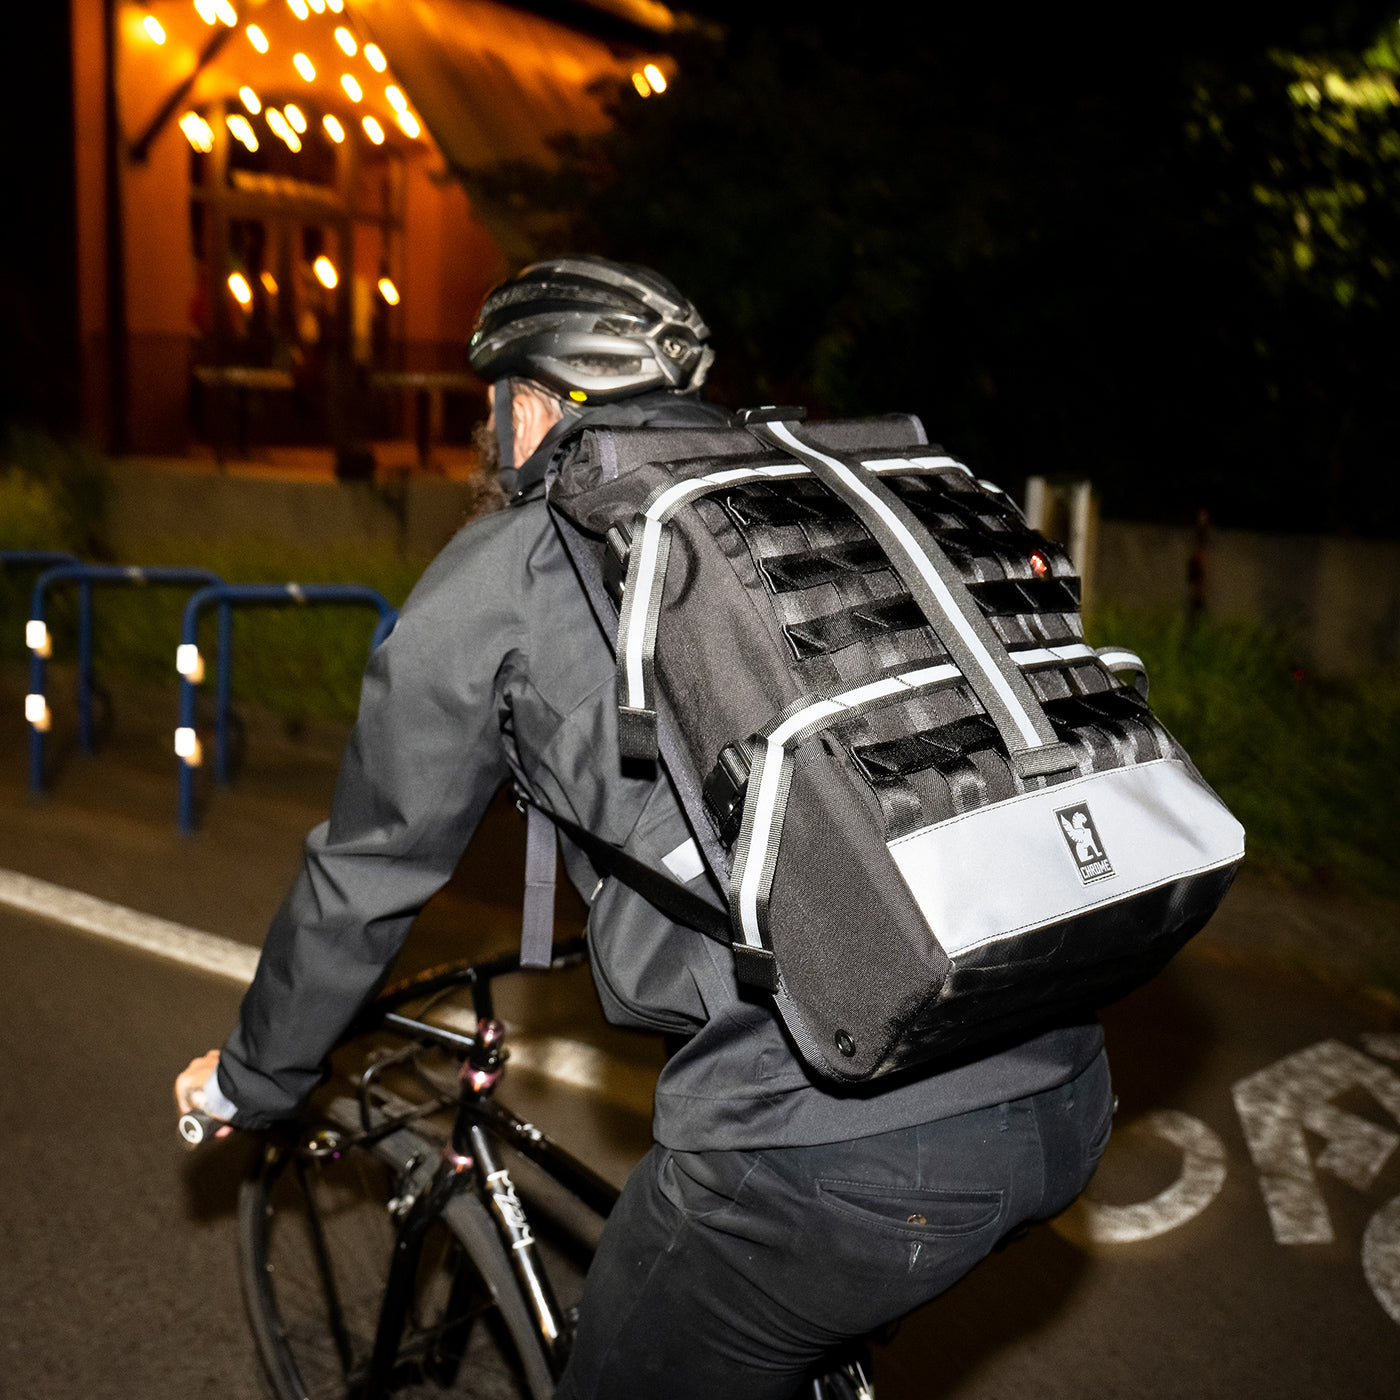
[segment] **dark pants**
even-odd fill
[[[608,1224],[588,1277],[574,1351],[555,1400],[669,1400],[721,1396],[729,1400],[787,1400],[829,1348],[894,1320],[954,1284],[1016,1226],[1058,1214],[1082,1191],[1107,1143],[1113,1109],[1107,1062],[1102,1054],[1077,1079],[1059,1089],[953,1118],[852,1142],[751,1152],[682,1153],[655,1147],[633,1173]]]

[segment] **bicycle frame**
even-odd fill
[[[379,1400],[388,1394],[427,1232],[456,1193],[474,1190],[489,1214],[527,1302],[555,1379],[563,1372],[571,1338],[538,1252],[528,1213],[494,1147],[503,1142],[538,1166],[545,1174],[592,1213],[606,1219],[619,1192],[593,1170],[493,1097],[507,1058],[505,1027],[492,1016],[491,982],[497,977],[520,969],[519,955],[505,955],[486,963],[433,970],[385,993],[355,1022],[351,1036],[382,1028],[406,1038],[405,1053],[370,1065],[359,1081],[361,1132],[342,1143],[347,1147],[373,1142],[446,1105],[436,1102],[374,1124],[368,1098],[378,1076],[389,1066],[431,1044],[462,1057],[461,1086],[451,1138],[427,1185],[399,1206],[395,1243],[362,1400]],[[471,989],[477,1029],[471,1036],[400,1013],[398,1007],[460,986]],[[316,1249],[336,1336],[344,1330],[329,1262],[323,1248]],[[462,1316],[469,1300],[469,1268],[462,1268],[453,1282],[448,1303],[449,1316]],[[588,957],[583,938],[561,946],[550,967],[573,967]]]

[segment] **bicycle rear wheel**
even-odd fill
[[[261,1359],[277,1400],[358,1400],[363,1391],[396,1232],[391,1203],[425,1184],[438,1160],[438,1147],[412,1131],[401,1130],[370,1146],[329,1153],[306,1137],[296,1146],[270,1143],[240,1192],[239,1239],[245,1300]],[[554,1385],[540,1342],[490,1219],[474,1194],[455,1196],[428,1236],[394,1372],[391,1394],[411,1399],[448,1394],[483,1400],[548,1400]],[[356,1107],[343,1099],[331,1107],[332,1118],[352,1124]]]

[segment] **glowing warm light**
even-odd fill
[[[260,275],[260,281],[270,296],[276,296],[278,291],[278,285],[274,276],[270,271],[264,270]]]
[[[206,24],[213,25],[218,17],[215,0],[194,0],[195,7],[200,16]]]
[[[392,306],[396,306],[401,302],[400,294],[395,284],[388,276],[379,278],[378,289],[385,302]]]
[[[382,51],[378,46],[372,43],[366,43],[363,50],[364,56],[372,68],[377,72],[383,73],[387,67],[387,61]]]
[[[632,75],[632,82],[639,95],[645,98],[652,94],[652,90],[643,73],[635,71]]]
[[[204,681],[205,671],[204,662],[197,645],[190,643],[182,643],[177,648],[176,668],[178,673],[196,685]]]
[[[346,133],[342,125],[334,115],[326,114],[322,119],[324,129],[334,142],[338,144],[344,142]]]
[[[326,0],[327,8],[334,13],[340,14],[344,8],[344,0]]]
[[[247,119],[242,114],[236,113],[226,118],[226,123],[231,133],[251,152],[255,152],[258,148],[257,137]]]
[[[50,713],[44,696],[40,694],[27,694],[25,700],[25,718],[37,731],[44,732],[49,730],[51,723]]]
[[[145,31],[152,42],[158,45],[163,45],[166,40],[166,33],[159,21],[154,15],[148,14],[144,17],[143,24]]]
[[[413,114],[407,111],[398,113],[397,121],[402,130],[411,138],[417,138],[421,133],[421,125]]]
[[[360,101],[363,97],[363,89],[353,75],[347,73],[342,75],[341,82],[342,87],[352,101]]]
[[[642,71],[645,78],[652,90],[658,94],[665,92],[667,87],[667,81],[659,68],[654,64],[647,64]]]
[[[282,112],[275,108],[269,108],[266,117],[269,126],[280,139],[295,153],[301,151],[301,142],[297,133],[292,127]]]
[[[334,37],[345,54],[353,57],[358,50],[357,42],[348,29],[343,26],[338,26],[334,32]]]
[[[245,308],[249,307],[252,302],[252,290],[246,278],[241,273],[236,272],[229,274],[228,283],[230,291],[239,304]]]
[[[51,641],[45,621],[32,619],[26,622],[26,646],[32,651],[41,657],[47,658],[52,654]],[[381,281],[381,291],[383,286],[383,281]]]
[[[303,134],[307,129],[307,121],[300,109],[294,104],[288,103],[283,107],[283,112],[287,120],[295,131]]]
[[[266,54],[269,48],[269,41],[260,27],[254,24],[247,25],[246,33],[250,42],[259,53]]]
[[[318,281],[328,290],[334,289],[338,283],[338,275],[334,266],[328,257],[321,255],[313,262],[313,271]]]
[[[202,760],[202,749],[195,730],[189,726],[176,729],[174,746],[176,755],[191,767],[198,767]]]
[[[310,59],[303,53],[297,53],[293,59],[293,63],[301,77],[308,82],[313,81],[316,75],[315,68]]]
[[[325,11],[325,0],[308,0],[311,9],[318,14],[323,14]]]
[[[197,112],[189,111],[181,119],[179,125],[193,148],[198,152],[205,153],[212,151],[214,142],[214,135],[211,127]]]
[[[370,140],[376,145],[384,144],[385,136],[384,129],[378,121],[372,116],[364,116],[362,125]]]
[[[230,0],[215,0],[215,12],[218,18],[228,27],[236,27],[238,20],[237,14]]]
[[[239,96],[244,106],[250,114],[257,115],[262,109],[261,101],[251,87],[245,85],[239,89]]]
[[[304,20],[309,17],[309,10],[305,0],[288,0],[289,7],[298,18]]]
[[[390,105],[397,112],[403,112],[408,108],[407,99],[397,86],[390,84],[385,88],[385,95]]]

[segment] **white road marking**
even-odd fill
[[[1400,1323],[1400,1195],[1385,1204],[1369,1222],[1363,1238],[1362,1261],[1365,1277],[1381,1305],[1395,1322]]]
[[[1368,1052],[1377,1057],[1395,1060],[1400,1060],[1400,1034],[1390,1033],[1363,1033],[1361,1039]]]
[[[251,979],[258,960],[258,949],[165,920],[35,878],[7,870],[0,870],[0,903],[246,985]]]
[[[1304,1134],[1305,1129],[1326,1139],[1327,1144],[1315,1164],[1361,1191],[1371,1186],[1400,1139],[1400,1135],[1333,1106],[1331,1099],[1356,1086],[1365,1088],[1400,1121],[1400,1077],[1371,1057],[1331,1039],[1287,1057],[1233,1085],[1233,1097],[1260,1180],[1275,1240],[1280,1244],[1325,1243],[1335,1238],[1330,1217],[1318,1185]]]
[[[1218,1194],[1226,1178],[1225,1148],[1217,1135],[1200,1120],[1176,1110],[1157,1110],[1120,1129],[1123,1133],[1151,1132],[1182,1150],[1182,1169],[1176,1181],[1150,1200],[1125,1206],[1102,1204],[1085,1195],[1052,1223],[1056,1232],[1081,1248],[1134,1243],[1153,1238],[1181,1226],[1201,1213]]]
[[[244,985],[250,983],[260,954],[258,949],[19,873],[0,869],[0,903]],[[655,1073],[582,1042],[554,1036],[536,1036],[516,1031],[510,1038],[511,1064],[647,1117],[651,1114]],[[467,1012],[445,1007],[434,1017],[450,1028],[471,1034],[475,1019]]]

